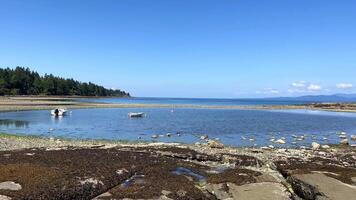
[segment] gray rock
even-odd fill
[[[318,150],[320,148],[320,144],[319,144],[316,142],[312,142],[311,146],[312,144],[312,147],[313,150]]]
[[[341,141],[340,139],[340,144],[348,145],[349,144],[348,139],[342,139]]]
[[[206,189],[209,193],[213,195],[218,199],[232,199],[232,195],[228,193],[229,188],[227,187],[226,183],[222,183],[220,184],[208,184],[206,185]]]
[[[352,141],[356,141],[356,135],[351,135],[351,139]]]
[[[230,183],[228,185],[230,190],[228,191],[232,194],[233,198],[233,199],[252,200],[288,200],[292,199],[290,194],[284,186],[279,183],[276,183],[266,182],[264,183],[255,183],[238,186],[234,184]]]
[[[5,182],[1,182],[0,185],[0,190],[10,190],[15,191],[23,189],[21,188],[23,187],[19,184],[12,181],[7,181]]]
[[[354,199],[356,195],[356,186],[350,185],[320,173],[314,173],[312,174],[297,174],[292,176],[296,182],[309,186],[310,191],[308,192],[309,196],[303,196],[303,193],[298,195],[306,199],[328,199],[339,200]],[[292,188],[295,189],[295,187]]]
[[[212,148],[222,148],[225,146],[223,144],[214,140],[209,140],[208,142],[208,146]]]
[[[11,198],[7,196],[3,195],[0,195],[0,200],[11,200]]]

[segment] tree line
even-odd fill
[[[108,89],[90,82],[88,83],[75,80],[71,79],[58,77],[51,74],[46,74],[43,76],[39,75],[39,73],[32,71],[28,68],[20,67],[16,67],[15,69],[7,68],[0,68],[0,95],[66,95],[89,96],[110,96],[127,97],[131,95],[124,91],[118,90]]]

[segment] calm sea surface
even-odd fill
[[[110,103],[133,104],[159,104],[182,105],[193,105],[216,106],[230,106],[251,105],[289,105],[298,104],[313,103],[309,101],[287,101],[277,100],[255,99],[219,99],[197,98],[151,98],[137,97],[135,98],[95,98],[81,99],[78,101],[93,102]]]
[[[156,141],[192,143],[199,142],[200,134],[206,134],[211,138],[218,138],[225,144],[235,146],[250,146],[255,145],[262,146],[271,144],[269,140],[273,137],[278,138],[285,137],[288,146],[310,144],[313,140],[322,143],[338,143],[337,131],[344,131],[351,134],[356,134],[356,114],[300,110],[285,110],[275,111],[253,110],[179,108],[174,110],[166,108],[108,108],[106,109],[74,109],[66,116],[58,118],[51,117],[49,110],[0,113],[0,132],[37,135],[52,137],[56,136],[78,139],[103,139],[152,141],[151,136],[155,134],[162,135]],[[144,112],[148,115],[144,118],[132,119],[127,117],[127,112]],[[226,102],[208,100],[204,103],[215,104],[240,104],[240,101],[223,100]],[[306,135],[306,139],[294,144],[292,135]],[[103,101],[131,101],[129,100],[103,99]],[[165,133],[172,133],[172,137],[167,137]],[[187,104],[191,104],[193,100],[186,100]],[[250,105],[256,102],[244,102]],[[148,100],[155,103],[157,100]],[[177,100],[164,100],[172,102]],[[323,140],[324,136],[329,140]]]

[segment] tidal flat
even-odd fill
[[[205,143],[190,145],[174,143],[132,143],[119,141],[77,140],[67,140],[60,138],[26,137],[8,134],[0,134],[0,194],[2,199],[149,199],[266,199],[352,199],[356,193],[356,148],[346,145],[312,148],[237,148],[227,147]]]

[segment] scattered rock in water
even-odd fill
[[[5,182],[1,182],[0,185],[0,190],[10,190],[15,191],[23,189],[21,188],[23,187],[19,184],[12,181],[7,181]]]
[[[348,137],[345,135],[339,135],[340,140],[341,139],[344,139]]]
[[[201,141],[202,140],[204,140],[208,139],[208,135],[204,135],[200,136]]]
[[[313,150],[318,150],[320,148],[320,144],[319,144],[316,142],[312,142],[311,146],[312,144],[312,147]]]
[[[209,140],[207,143],[209,147],[214,148],[222,148],[225,146],[223,144],[217,141],[213,140]]]
[[[352,141],[356,141],[356,135],[351,135],[351,139]]]
[[[156,139],[159,137],[157,134],[153,134],[151,137],[151,138]]]
[[[171,133],[167,133],[166,135],[167,137],[171,137],[173,135]]]
[[[340,142],[340,144],[346,145],[350,144],[349,143],[348,139],[341,139]]]
[[[277,139],[279,140],[275,141],[275,143],[281,144],[285,144],[286,142],[282,139]]]

